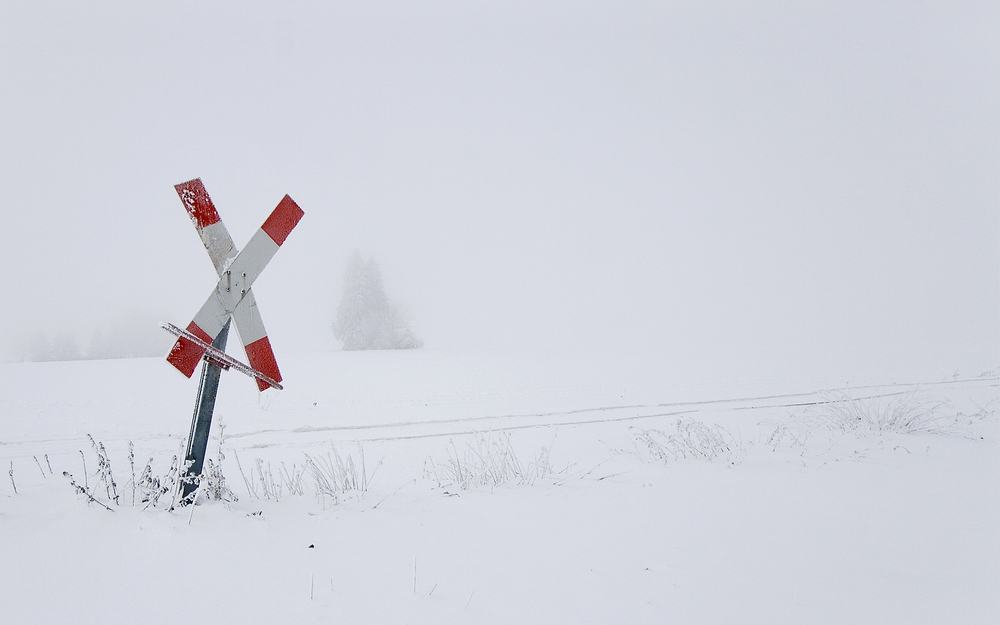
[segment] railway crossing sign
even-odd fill
[[[199,361],[205,361],[185,457],[190,464],[185,477],[183,497],[187,497],[196,487],[192,478],[201,474],[219,379],[222,370],[233,368],[254,378],[260,391],[272,387],[281,390],[281,376],[251,287],[304,214],[295,202],[286,194],[241,252],[237,248],[199,178],[174,186],[206,249],[219,277],[217,284],[185,330],[168,323],[161,326],[178,337],[166,360],[190,379]],[[226,354],[225,348],[231,319],[235,324],[250,365],[244,364]]]
[[[217,285],[185,331],[207,344],[212,343],[230,317],[234,320],[251,368],[266,377],[256,377],[258,388],[262,391],[273,385],[266,378],[279,382],[281,378],[251,286],[302,217],[303,212],[287,194],[241,252],[236,247],[199,178],[174,186],[207,250],[219,276]],[[189,378],[207,350],[205,346],[194,341],[187,335],[180,335],[166,360]]]

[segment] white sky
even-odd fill
[[[1000,5],[994,2],[590,2],[141,2],[0,2],[1,348],[36,330],[75,332],[84,346],[92,332],[138,311],[185,326],[215,283],[214,271],[172,185],[200,176],[240,248],[287,192],[306,214],[254,288],[280,363],[282,350],[333,349],[332,322],[345,261],[355,248],[380,262],[390,296],[404,304],[428,348],[521,348],[657,354],[674,366],[730,375],[962,368],[973,374],[1000,361]]]

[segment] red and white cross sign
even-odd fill
[[[253,283],[299,221],[304,213],[287,194],[240,253],[235,245],[199,178],[174,186],[204,244],[219,276],[217,285],[187,328],[188,333],[210,345],[231,316],[234,320],[251,368],[278,383],[282,379],[251,288]],[[181,335],[167,357],[168,362],[190,378],[206,351],[206,347]],[[258,388],[263,391],[272,385],[260,377],[256,377]]]

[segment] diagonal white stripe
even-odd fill
[[[223,328],[237,302],[226,296],[217,288],[211,292],[205,303],[195,316],[193,322],[208,335],[214,339]]]
[[[234,259],[239,253],[224,223],[220,220],[213,224],[197,229],[216,270],[220,276],[228,263]]]
[[[226,287],[241,294],[248,290],[280,247],[261,229],[258,229],[246,246],[236,257],[220,278],[220,283],[226,282]]]
[[[236,306],[233,312],[233,316],[241,341],[244,346],[264,338],[267,334],[252,291],[248,291]]]

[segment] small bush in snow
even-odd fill
[[[151,456],[137,478],[135,474],[134,446],[130,441],[127,455],[132,478],[129,485],[132,491],[131,504],[127,503],[129,498],[124,498],[127,505],[141,505],[145,508],[163,506],[171,510],[178,504],[189,504],[197,498],[219,501],[237,501],[236,495],[229,489],[221,468],[224,457],[220,448],[218,456],[215,460],[208,458],[202,475],[182,478],[191,462],[181,462],[177,454],[173,456],[166,474],[160,474],[153,469],[154,460]],[[88,472],[85,453],[80,451],[84,485],[78,484],[71,473],[63,472],[77,493],[85,495],[90,502],[100,504],[111,511],[111,505],[119,506],[123,505],[121,494],[111,467],[110,457],[104,445],[88,434],[92,449],[97,458],[97,468],[93,476]],[[199,487],[183,500],[178,500],[181,483],[186,479],[190,480]],[[88,477],[97,477],[94,486],[90,486]]]
[[[321,498],[330,497],[334,503],[338,503],[344,495],[354,492],[362,496],[368,491],[368,478],[365,464],[363,447],[360,451],[360,462],[356,464],[353,457],[349,454],[342,458],[335,448],[325,456],[312,457],[307,454],[305,458],[305,467],[314,484],[317,496]]]
[[[429,457],[425,462],[425,477],[436,481],[440,487],[454,485],[463,490],[479,486],[498,486],[514,480],[519,484],[532,484],[537,479],[547,477],[553,473],[549,460],[549,449],[544,447],[534,461],[524,465],[517,456],[512,446],[509,433],[503,432],[496,439],[489,435],[478,434],[461,453],[452,441],[447,451],[447,460],[437,463]]]
[[[807,411],[804,416],[832,430],[860,434],[930,432],[950,432],[955,421],[940,412],[948,403],[944,400],[926,397],[914,390],[903,394],[857,398],[842,393],[833,395],[825,402]]]
[[[211,458],[206,459],[207,468],[200,477],[199,482],[199,489],[208,500],[215,501],[225,501],[230,502],[238,500],[237,496],[228,488],[225,476],[222,471],[222,457],[221,452],[217,462],[213,462]]]
[[[98,465],[97,476],[100,482],[104,484],[108,499],[119,505],[119,497],[116,484],[111,467],[111,463],[103,443],[97,443],[89,433],[87,436],[98,459]]]
[[[364,449],[360,448],[360,460],[356,462],[352,454],[342,455],[334,448],[324,456],[312,456],[306,453],[303,466],[293,464],[290,470],[282,461],[276,471],[273,464],[256,457],[250,469],[248,478],[241,465],[238,456],[234,450],[234,456],[249,494],[252,498],[278,500],[286,495],[303,495],[312,485],[318,498],[324,502],[329,498],[337,505],[345,495],[354,493],[361,497],[367,492],[369,479],[364,458]]]
[[[645,450],[652,460],[665,462],[689,458],[696,458],[710,461],[721,460],[733,465],[741,460],[745,452],[745,444],[734,436],[726,429],[718,425],[710,426],[692,419],[679,419],[676,424],[676,433],[669,434],[657,429],[644,430],[632,427],[632,435],[638,447]]]

